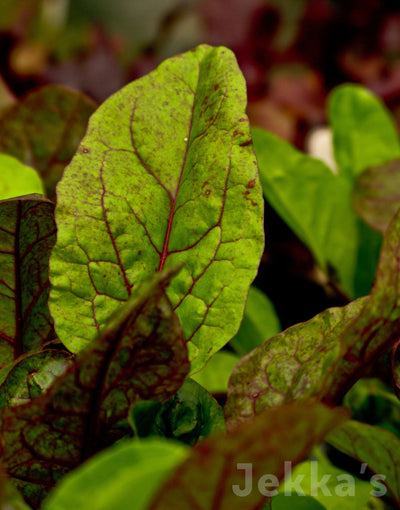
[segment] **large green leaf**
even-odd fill
[[[68,475],[60,483],[50,494],[43,504],[41,510],[146,510],[151,497],[172,469],[185,459],[188,452],[188,448],[176,442],[169,442],[160,438],[152,438],[141,441],[125,441],[98,454]]]
[[[228,400],[224,410],[230,426],[250,418],[264,409],[291,399],[304,398],[310,395],[317,395],[329,402],[338,402],[355,382],[361,377],[380,355],[392,347],[400,334],[399,288],[400,267],[398,257],[393,255],[398,252],[400,243],[400,211],[392,221],[385,235],[374,286],[370,296],[357,300],[342,308],[329,309],[319,314],[308,322],[294,326],[281,334],[270,339],[241,360],[234,370],[229,383]]]
[[[22,162],[36,169],[44,181],[46,192],[49,198],[53,198],[55,194],[55,187],[64,169],[74,154],[85,132],[89,116],[94,112],[94,104],[82,94],[54,85],[50,85],[39,89],[25,96],[22,101],[11,106],[0,116],[0,151],[5,152],[17,158]]]
[[[334,269],[339,284],[349,296],[360,296],[369,292],[378,256],[381,236],[361,223],[352,206],[352,183],[344,177],[335,175],[322,161],[313,158],[295,149],[291,144],[260,128],[253,128],[252,134],[258,161],[264,194],[268,201],[300,239],[309,247],[322,270],[328,275]]]
[[[50,307],[59,337],[75,353],[91,342],[110,312],[127,300],[135,285],[155,272],[179,263],[184,263],[184,268],[168,287],[168,295],[182,324],[189,348],[193,371],[200,369],[210,356],[234,336],[241,322],[249,286],[255,275],[263,247],[263,204],[260,183],[245,110],[246,102],[245,83],[232,52],[225,48],[214,48],[204,45],[190,52],[165,61],[156,71],[128,85],[105,102],[91,118],[86,136],[57,189],[58,199],[56,214],[58,237],[50,262],[50,276],[53,287],[50,297]]]
[[[348,421],[328,436],[327,441],[341,451],[351,456],[368,465],[369,469],[373,471],[376,475],[373,479],[373,489],[381,496],[387,492],[385,487],[389,490],[397,504],[400,505],[400,467],[398,461],[400,454],[400,441],[395,435],[388,431],[374,426],[354,421]]]
[[[2,200],[29,194],[43,193],[43,185],[39,176],[35,170],[23,164],[15,158],[6,154],[0,153],[0,200]]]
[[[244,510],[252,510],[261,507],[267,496],[273,492],[277,493],[277,487],[285,472],[286,461],[292,466],[304,459],[310,451],[313,445],[320,442],[329,431],[345,420],[345,414],[338,409],[334,410],[315,402],[300,403],[295,402],[275,409],[271,409],[257,416],[252,422],[244,424],[224,435],[216,435],[206,439],[195,448],[192,448],[187,459],[175,471],[155,495],[148,510],[191,510],[195,509]]]
[[[338,87],[330,94],[328,105],[330,121],[333,134],[333,142],[335,159],[339,168],[339,173],[352,182],[354,178],[368,167],[385,163],[400,156],[400,145],[397,130],[393,119],[384,106],[381,100],[362,86],[353,84],[347,84]]]
[[[2,461],[8,473],[29,503],[36,508],[51,487],[67,472],[101,449],[117,440],[129,430],[126,420],[130,406],[139,399],[153,399],[164,401],[173,396],[183,382],[190,368],[182,330],[165,293],[165,288],[174,271],[168,270],[154,276],[150,281],[136,287],[128,303],[117,311],[104,327],[102,333],[53,384],[46,393],[25,404],[2,409],[2,427],[0,432]]]
[[[54,219],[54,204],[41,195],[29,195],[22,197],[0,201],[0,367],[32,349],[36,349],[51,339],[54,333],[53,322],[49,313],[47,300],[49,292],[48,265],[51,250],[55,242],[56,230]]]

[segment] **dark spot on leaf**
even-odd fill
[[[217,83],[214,87],[214,89],[215,91],[219,89],[219,85]]]
[[[82,153],[86,154],[91,152],[90,151],[88,148],[83,148],[82,151]]]
[[[244,147],[252,144],[252,140],[249,140],[245,142],[240,144],[241,147]]]
[[[169,102],[168,101],[164,101],[163,104],[163,106],[165,106],[169,105]]]
[[[255,185],[256,180],[254,179],[250,181],[249,182],[247,186],[249,188],[253,188]]]
[[[208,196],[210,195],[211,191],[212,190],[208,189],[205,191],[205,195]]]
[[[239,122],[247,122],[247,119],[245,118],[241,118],[240,117]]]

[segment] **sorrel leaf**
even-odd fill
[[[326,386],[329,375],[328,370],[334,363],[338,361],[343,353],[340,338],[349,323],[358,314],[365,304],[365,299],[361,298],[344,307],[327,309],[305,323],[298,324],[269,339],[238,362],[229,381],[227,402],[225,406],[225,416],[228,421],[227,426],[231,428],[244,421],[251,419],[257,414],[270,407],[279,406],[287,400],[289,392],[296,383],[296,375],[304,368],[303,372],[309,386],[316,392]]]
[[[136,436],[140,437],[159,436],[178,440],[192,446],[208,436],[225,430],[224,416],[221,408],[215,399],[203,388],[193,380],[187,379],[178,391],[171,399],[164,403],[152,401],[142,401],[135,403],[130,412],[130,420]]]
[[[238,422],[248,419],[265,408],[277,405],[284,401],[316,395],[331,403],[338,402],[357,380],[378,357],[393,346],[400,333],[400,316],[398,304],[399,274],[400,270],[397,257],[392,256],[399,249],[400,212],[392,221],[385,235],[374,286],[370,296],[357,300],[342,308],[336,308],[326,310],[307,322],[292,327],[281,334],[270,339],[239,362],[230,378],[227,404],[225,408],[225,414],[231,426]]]
[[[6,154],[0,154],[0,200],[2,200],[29,194],[39,193],[43,193],[43,186],[40,177],[34,169],[24,165],[15,158]]]
[[[351,420],[345,423],[329,434],[327,441],[337,449],[351,456],[368,465],[369,469],[377,474],[374,478],[373,489],[378,492],[382,497],[386,492],[384,485],[387,487],[397,504],[400,505],[400,469],[398,461],[400,453],[400,441],[395,435],[388,431],[381,428]]]
[[[278,334],[281,330],[279,319],[271,302],[263,292],[252,286],[249,292],[244,317],[238,332],[229,344],[239,356],[243,356],[249,352],[254,348],[259,346],[268,338]]]
[[[29,195],[21,197],[0,201],[0,367],[32,349],[36,349],[51,339],[54,333],[53,322],[49,313],[47,300],[49,292],[48,267],[50,252],[55,242],[56,230],[54,219],[54,204],[41,195]]]
[[[291,144],[260,128],[253,128],[252,134],[259,167],[261,180],[265,197],[271,205],[294,232],[311,250],[318,264],[327,276],[333,269],[337,279],[336,283],[351,297],[363,295],[369,291],[377,261],[380,244],[380,236],[362,224],[352,206],[352,183],[345,178],[334,174],[324,163],[297,150]]]
[[[135,510],[146,510],[151,497],[170,472],[186,458],[189,448],[182,444],[159,438],[150,438],[139,441],[125,441],[102,452],[90,459],[77,469],[66,476],[43,503],[42,510],[87,510],[90,503],[90,510],[119,510],[131,508]]]
[[[400,159],[396,159],[388,163],[369,168],[360,174],[356,179],[353,194],[353,201],[354,207],[357,212],[364,220],[369,225],[383,234],[391,220],[400,207]]]
[[[182,330],[165,294],[165,287],[176,269],[157,274],[148,283],[137,286],[127,304],[118,310],[105,326],[100,336],[51,387],[46,394],[36,398],[27,404],[3,409],[1,434],[2,460],[8,473],[29,503],[36,508],[51,487],[67,472],[98,451],[121,437],[126,431],[120,422],[125,420],[130,406],[139,399],[156,399],[162,401],[169,399],[179,388],[188,372],[189,364]]]
[[[95,106],[86,96],[74,91],[50,84],[26,95],[22,101],[11,106],[0,116],[0,151],[5,152],[17,158],[22,162],[36,169],[44,181],[47,196],[52,199],[55,195],[55,187],[65,167],[69,162],[77,149],[79,143],[85,132],[89,116],[93,113]]]
[[[284,472],[284,462],[290,462],[292,466],[305,458],[314,444],[320,442],[328,432],[346,419],[341,409],[332,410],[318,402],[293,403],[266,411],[255,418],[252,422],[241,425],[228,434],[212,436],[190,450],[188,458],[179,466],[155,495],[148,510],[190,510],[196,508],[228,510],[261,508],[266,496],[259,490],[265,491],[265,485],[260,478],[265,475],[274,476],[276,481],[282,479]],[[246,494],[244,467],[247,467],[247,485],[252,480],[252,489]]]
[[[225,48],[214,48],[203,45],[190,52],[165,61],[156,71],[128,85],[103,103],[91,119],[87,133],[58,187],[56,218],[58,237],[50,262],[50,276],[53,287],[50,298],[50,307],[59,337],[70,350],[77,352],[92,341],[109,313],[127,300],[135,285],[156,272],[183,262],[184,268],[168,287],[168,295],[181,322],[188,343],[193,372],[200,369],[211,355],[232,338],[239,328],[249,287],[256,273],[263,246],[263,204],[257,166],[252,146],[247,118],[244,113],[246,104],[245,83],[232,52]]]
[[[30,353],[20,356],[18,359],[4,367],[0,372],[0,409],[6,406],[10,406],[25,403],[43,393],[52,384],[55,379],[65,371],[70,362],[71,356],[67,351],[61,351],[51,348],[42,351]]]
[[[384,163],[400,156],[400,145],[394,121],[381,100],[361,85],[347,84],[338,87],[330,94],[328,104],[329,114],[333,137],[333,144],[335,159],[338,165],[339,173],[351,181],[366,168]]]

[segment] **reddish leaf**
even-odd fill
[[[55,242],[56,230],[54,219],[54,204],[41,195],[27,195],[19,198],[0,201],[0,367],[10,362],[24,353],[41,346],[52,338],[54,333],[53,321],[49,313],[47,301],[49,292],[48,269],[50,252]]]
[[[315,401],[304,403],[293,403],[263,412],[250,423],[243,424],[227,434],[215,436],[205,440],[192,450],[187,460],[180,465],[155,496],[148,510],[236,510],[253,510],[263,508],[266,497],[260,490],[260,484],[263,491],[273,475],[275,481],[281,480],[285,473],[285,460],[292,467],[306,457],[313,445],[320,442],[330,430],[342,423],[347,418],[341,409],[332,410]],[[244,463],[251,471],[252,490],[247,494],[239,492],[251,483],[249,478],[245,479]],[[269,475],[268,481],[262,483],[262,475]]]
[[[186,346],[180,325],[165,294],[165,287],[174,271],[161,273],[137,290],[127,304],[111,318],[97,341],[77,359],[75,363],[54,383],[46,394],[24,405],[3,409],[1,438],[3,461],[8,473],[29,503],[37,508],[41,500],[60,477],[97,451],[119,438],[124,432],[120,422],[126,418],[130,405],[141,399],[167,400],[178,390],[189,370]]]
[[[91,101],[82,94],[57,86],[46,86],[29,94],[19,103],[13,105],[0,116],[0,151],[10,154],[38,171],[44,181],[47,194],[52,199],[55,194],[55,187],[64,169],[76,151],[80,141],[85,132],[89,116],[93,113],[95,106]]]

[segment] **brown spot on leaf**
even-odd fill
[[[88,148],[83,148],[82,151],[82,153],[86,154],[91,152],[90,151]]]
[[[254,188],[256,180],[254,179],[250,181],[249,182],[247,186],[249,188]]]

